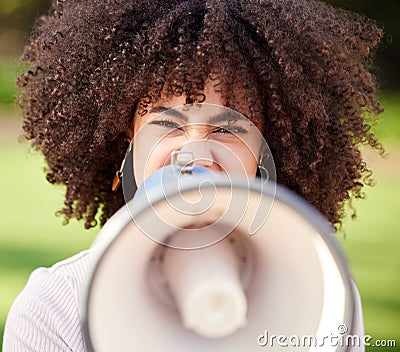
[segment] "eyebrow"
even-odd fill
[[[224,111],[211,117],[207,122],[207,123],[212,125],[222,121],[241,120],[242,120],[246,121],[247,119],[239,113],[233,111],[233,112],[229,110],[224,110]],[[188,116],[179,111],[176,110],[172,108],[168,108],[163,106],[156,106],[158,107],[151,108],[148,113],[161,113],[163,112],[178,118],[186,122],[188,122]]]
[[[188,117],[180,112],[172,108],[168,108],[163,106],[156,106],[158,107],[151,108],[149,111],[149,113],[165,113],[168,115],[172,115],[176,117],[176,116],[183,120],[187,122],[188,121]]]

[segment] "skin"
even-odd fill
[[[213,171],[225,173],[229,175],[238,174],[254,177],[256,174],[261,144],[263,140],[259,128],[246,119],[241,120],[236,118],[245,116],[223,107],[223,101],[220,93],[215,91],[211,84],[207,84],[204,91],[206,98],[204,102],[196,105],[184,106],[186,100],[184,96],[168,98],[163,97],[144,115],[140,117],[136,111],[133,129],[128,131],[128,137],[134,141],[134,169],[136,182],[139,187],[147,177],[160,168],[170,163],[170,154],[176,150],[193,151],[195,163],[208,168]],[[220,121],[215,121],[216,116],[223,117]]]

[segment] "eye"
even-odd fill
[[[214,130],[213,133],[219,133],[225,135],[233,134],[232,135],[243,133],[245,133],[249,132],[245,129],[239,126],[225,125],[227,126],[222,126]]]
[[[168,128],[182,130],[182,128],[176,123],[171,120],[167,119],[162,119],[164,120],[154,120],[149,124],[156,125],[157,125]]]

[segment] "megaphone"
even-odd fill
[[[190,171],[170,165],[155,173],[140,187],[135,196],[109,220],[102,230],[94,246],[96,252],[83,301],[82,318],[87,351],[163,351],[167,352],[192,351],[258,351],[263,345],[270,350],[291,350],[292,341],[302,342],[306,336],[318,339],[331,336],[341,326],[347,327],[342,336],[352,333],[354,317],[354,292],[344,257],[332,234],[332,229],[320,213],[298,196],[275,183],[251,182],[239,177],[227,179],[200,166],[191,165]],[[293,346],[297,352],[318,349],[313,343]],[[323,347],[323,351],[345,351],[347,346],[337,344]],[[277,338],[287,337],[283,346]]]

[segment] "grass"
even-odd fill
[[[366,333],[377,339],[397,339],[397,346],[400,346],[400,258],[399,254],[400,246],[400,234],[398,222],[398,200],[400,196],[400,182],[396,178],[388,177],[382,174],[376,176],[378,184],[367,192],[367,200],[356,202],[357,214],[357,219],[353,221],[347,221],[345,225],[347,238],[340,241],[347,254],[353,277],[358,286],[362,300],[365,328]],[[384,351],[395,350],[388,348]],[[374,351],[372,347],[367,351]],[[377,347],[376,351],[382,350]]]
[[[17,67],[17,59],[9,58],[2,58],[0,61],[0,105],[12,105],[17,91],[15,83],[14,83],[19,72],[19,70]]]
[[[384,141],[387,143],[397,143],[400,139],[400,92],[394,92],[390,93],[387,93],[381,97],[381,102],[385,110],[381,116],[379,123],[373,130],[379,139]]]
[[[72,221],[68,226],[61,226],[62,219],[54,216],[55,211],[61,208],[62,202],[63,190],[52,187],[44,180],[40,158],[27,152],[27,147],[17,143],[1,143],[0,148],[0,158],[2,165],[0,188],[1,199],[0,206],[1,222],[0,231],[0,334],[2,339],[6,315],[12,302],[18,293],[24,286],[31,271],[40,266],[48,266],[89,246],[98,231],[94,230],[88,231],[84,230],[82,225]]]

